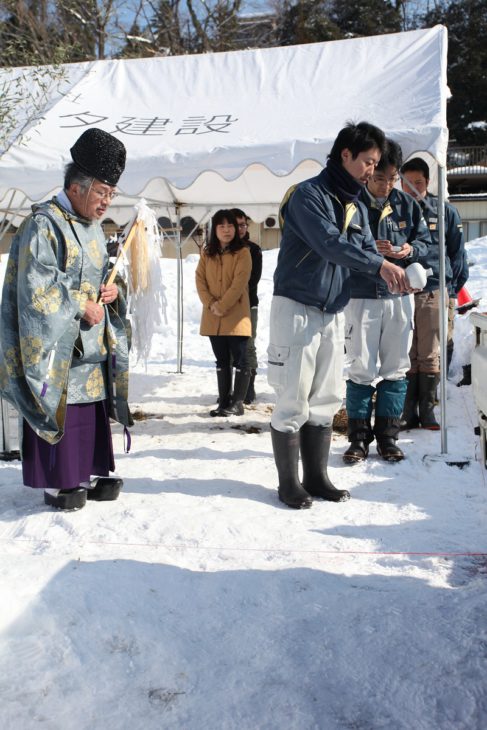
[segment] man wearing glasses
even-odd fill
[[[256,397],[255,388],[255,381],[258,365],[258,361],[255,340],[257,331],[258,315],[258,304],[259,302],[257,289],[262,273],[262,250],[258,244],[250,240],[248,230],[248,218],[244,211],[235,207],[232,211],[237,220],[239,237],[245,242],[250,251],[252,262],[252,268],[248,286],[249,290],[249,296],[251,317],[252,335],[248,340],[247,349],[247,366],[250,371],[250,378],[247,393],[244,399],[244,403],[248,405],[254,402]]]
[[[105,285],[108,263],[105,237],[100,223],[115,195],[115,187],[124,169],[126,156],[125,147],[118,139],[99,129],[91,128],[84,132],[70,150],[73,161],[66,166],[63,190],[47,202],[34,206],[32,214],[24,221],[12,243],[2,295],[0,381],[2,396],[10,400],[21,416],[22,433],[21,437],[24,485],[44,490],[44,503],[60,509],[79,509],[90,499],[100,501],[117,499],[123,480],[107,476],[115,469],[109,418],[114,418],[126,426],[133,424],[127,405],[128,349],[124,301],[116,284]]]
[[[370,443],[376,438],[378,454],[386,461],[398,461],[405,457],[397,442],[407,385],[406,374],[409,368],[409,352],[412,340],[414,319],[414,296],[408,293],[392,293],[385,283],[364,273],[351,272],[351,299],[345,309],[345,342],[349,365],[346,394],[349,447],[343,456],[344,462],[352,464],[367,459]],[[418,203],[393,186],[399,181],[399,170],[402,163],[402,152],[400,146],[391,140],[386,140],[386,148],[375,171],[360,195],[368,210],[369,224],[379,252],[392,262],[404,268],[413,262],[425,263],[431,244],[430,235]],[[376,396],[374,428],[371,424],[374,392]]]

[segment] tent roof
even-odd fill
[[[46,92],[46,98],[34,121],[29,119],[29,93],[18,111],[19,122],[8,149],[0,156],[0,209],[6,205],[8,190],[19,190],[30,200],[41,200],[61,185],[63,165],[70,161],[69,148],[88,126],[97,126],[116,135],[127,146],[127,166],[118,186],[128,196],[144,195],[148,200],[170,204],[175,201],[194,207],[227,204],[260,208],[265,216],[290,185],[315,173],[322,165],[340,128],[349,119],[374,122],[401,144],[405,156],[420,150],[428,152],[441,164],[445,165],[447,138],[446,115],[446,28],[438,26],[431,29],[324,43],[225,53],[129,60],[111,60],[65,65],[65,78]],[[14,74],[22,74],[27,87],[35,88],[38,77],[37,69],[0,69],[0,86]]]

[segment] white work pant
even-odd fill
[[[345,340],[347,355],[349,361],[348,378],[357,384],[371,385],[377,378],[394,381],[404,378],[410,366],[409,353],[412,341],[414,322],[414,295],[405,295],[401,297],[378,299],[351,299],[345,308]]]
[[[319,426],[331,426],[334,415],[342,404],[344,352],[344,313],[328,314],[318,309],[281,296],[273,296],[270,318],[270,343],[268,349],[268,382],[276,391],[277,400],[271,419],[272,428],[282,432],[296,432],[307,422]]]

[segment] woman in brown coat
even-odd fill
[[[203,306],[200,330],[200,334],[208,336],[215,356],[219,398],[218,408],[209,412],[213,416],[243,415],[243,400],[246,394],[250,375],[247,365],[246,355],[247,341],[251,333],[250,308],[248,290],[248,283],[252,267],[250,251],[240,239],[238,233],[238,228],[234,215],[228,210],[219,210],[212,218],[211,233],[209,241],[203,250],[196,272],[196,287]],[[235,367],[235,378],[234,391],[232,396],[232,360]]]

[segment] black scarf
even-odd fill
[[[362,183],[358,181],[349,174],[341,164],[338,164],[330,158],[327,159],[326,169],[331,179],[336,192],[340,200],[346,202],[357,202],[364,187]]]

